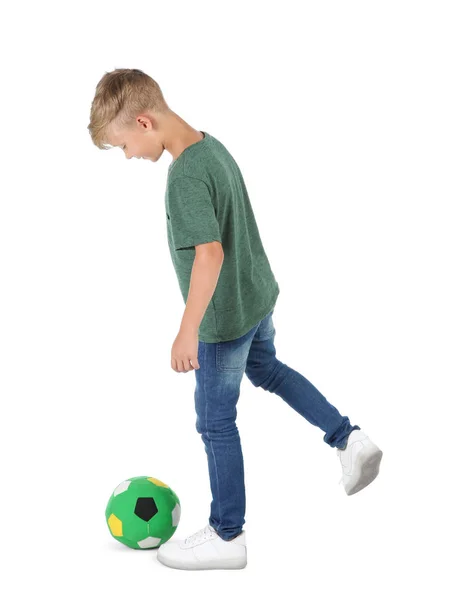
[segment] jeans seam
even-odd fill
[[[207,413],[208,409],[208,400],[207,395],[205,390],[206,376],[203,379],[203,388],[205,403],[205,429],[208,442],[209,441],[213,457],[215,469],[216,480],[218,501],[218,507],[219,519],[221,522],[220,498],[219,480],[216,459],[215,453],[214,453],[212,441],[209,436],[208,427]],[[204,346],[204,363],[205,365],[205,360],[206,346]]]

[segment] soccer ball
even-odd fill
[[[169,486],[156,478],[140,476],[128,479],[119,484],[115,489],[107,504],[105,514],[110,533],[118,541],[134,549],[147,549],[156,548],[170,539],[176,530],[180,519],[181,511],[180,501],[177,496]]]

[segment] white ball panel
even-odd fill
[[[156,546],[161,542],[161,538],[158,538],[149,536],[143,540],[137,542],[140,548],[151,548]]]
[[[113,495],[116,496],[121,493],[122,493],[128,489],[131,483],[131,481],[129,480],[125,480],[114,489]]]

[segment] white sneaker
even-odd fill
[[[163,564],[172,568],[189,570],[202,569],[240,569],[245,567],[247,563],[246,538],[245,531],[230,541],[224,541],[209,523],[207,526],[184,540],[170,540],[159,547],[157,553],[157,559]]]
[[[361,490],[368,485],[377,477],[383,453],[369,438],[362,429],[356,429],[351,432],[348,438],[345,450],[337,449],[337,454],[340,458],[340,460],[343,470],[343,474],[339,482],[343,482],[347,495],[351,495]]]

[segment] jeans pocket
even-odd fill
[[[224,342],[216,342],[216,369],[219,371],[239,371],[246,368],[248,353],[248,344],[235,340]]]

